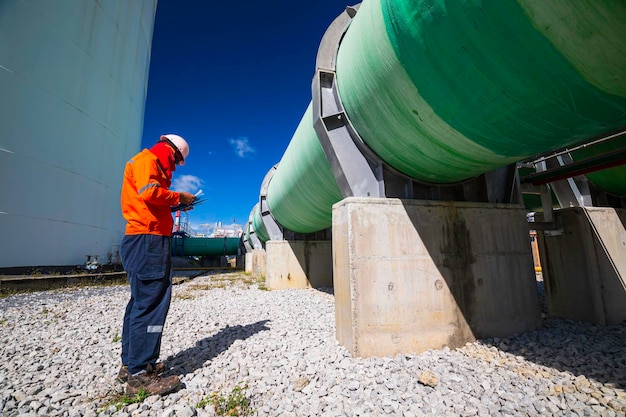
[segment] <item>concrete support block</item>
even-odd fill
[[[356,357],[385,356],[401,353],[417,353],[446,346],[457,347],[477,338],[500,337],[537,329],[540,325],[540,308],[525,211],[521,206],[370,198],[347,198],[333,206],[333,228],[334,288],[336,312],[336,329],[338,341]]]
[[[265,250],[261,249],[255,249],[250,252],[246,253],[246,273],[250,269],[252,276],[256,278],[262,278],[266,277],[267,270],[266,269],[266,254]],[[250,254],[250,256],[247,255]]]
[[[268,289],[303,288],[312,288],[332,287],[332,245],[330,241],[286,241],[270,241],[266,242],[267,260],[267,266],[266,285]]]
[[[245,256],[243,255],[237,255],[234,260],[234,264],[232,266],[237,269],[242,270],[240,269],[244,269],[245,265]]]
[[[626,321],[626,209],[619,209],[600,207],[574,207],[556,210],[554,214],[558,230],[538,232],[538,237],[545,288],[547,309],[550,315],[602,325],[618,324]]]
[[[244,271],[247,273],[252,274],[253,268],[253,255],[251,251],[245,253]]]

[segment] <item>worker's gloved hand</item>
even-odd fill
[[[186,205],[190,204],[194,202],[196,198],[193,194],[186,192],[181,192],[180,195],[180,203],[184,205]]]

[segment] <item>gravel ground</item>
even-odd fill
[[[201,276],[174,286],[172,305],[165,328],[161,354],[171,368],[170,373],[179,375],[184,385],[180,391],[163,397],[151,396],[139,403],[126,404],[115,379],[119,366],[121,322],[128,295],[127,286],[91,287],[13,295],[0,300],[0,411],[3,416],[216,416],[213,405],[206,400],[215,394],[223,399],[239,387],[251,404],[253,416],[625,416],[626,410],[626,324],[605,327],[545,317],[543,329],[509,338],[481,340],[458,349],[431,350],[418,355],[407,354],[381,358],[352,358],[335,340],[334,301],[331,290],[288,290],[266,291],[241,272]]]

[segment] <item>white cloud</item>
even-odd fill
[[[229,139],[229,143],[233,148],[235,152],[240,158],[244,158],[248,154],[254,153],[257,151],[248,143],[248,138],[242,137],[243,138],[232,139],[234,138]]]
[[[196,176],[190,175],[181,175],[181,176],[174,178],[172,182],[172,190],[179,192],[189,192],[194,193],[199,190],[202,184],[202,180]]]

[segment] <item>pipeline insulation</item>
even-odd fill
[[[253,221],[252,222],[255,233],[259,239],[263,242],[270,240],[270,237],[264,224],[262,219],[259,205],[257,204],[254,209]]]
[[[455,183],[532,156],[579,143],[626,126],[626,2],[618,0],[555,0],[548,2],[532,0],[364,0],[350,24],[337,51],[336,77],[339,96],[350,121],[364,142],[388,165],[418,180],[441,184]],[[332,205],[343,198],[312,126],[312,111],[309,105],[268,187],[267,200],[273,217],[288,229],[303,233],[319,231],[332,225]],[[624,166],[589,175],[608,192],[625,195]]]
[[[295,132],[269,184],[267,194],[267,200],[271,213],[279,223],[288,229],[302,233],[308,233],[322,230],[331,226],[332,220],[332,205],[342,199],[342,195],[313,127],[311,102],[308,107]]]
[[[626,125],[626,7],[623,2],[599,2],[592,0],[557,1],[544,8],[544,2],[505,0],[473,1],[367,0],[362,3],[340,46],[337,61],[337,81],[342,102],[352,123],[364,141],[388,164],[414,178],[435,183],[457,182],[551,149],[564,147]],[[601,65],[606,57],[609,64]]]

